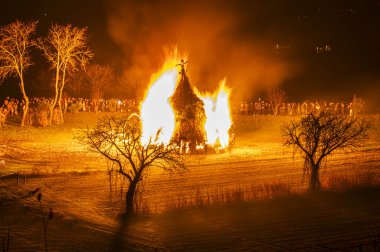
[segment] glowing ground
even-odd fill
[[[88,153],[73,137],[78,128],[93,124],[97,117],[91,113],[67,114],[65,126],[23,129],[10,126],[1,132],[0,159],[5,161],[1,168],[0,191],[0,236],[5,236],[9,224],[11,228],[11,251],[34,251],[43,247],[42,224],[37,200],[33,197],[26,197],[29,191],[41,188],[43,196],[42,203],[56,213],[48,228],[48,243],[51,250],[70,251],[74,250],[109,251],[119,241],[124,249],[140,251],[158,250],[167,251],[233,251],[262,250],[267,251],[290,250],[323,250],[324,245],[342,249],[349,242],[354,244],[371,242],[371,234],[380,235],[380,218],[377,213],[379,206],[380,138],[376,130],[372,131],[368,147],[356,153],[341,153],[330,158],[322,173],[322,182],[331,191],[312,194],[304,193],[307,182],[302,180],[302,160],[293,157],[292,150],[282,147],[279,126],[290,118],[258,117],[236,117],[236,148],[230,153],[205,156],[188,156],[189,171],[181,175],[172,175],[153,171],[140,189],[140,208],[144,213],[132,220],[119,240],[117,234],[119,230],[118,214],[122,211],[123,199],[119,186],[123,181],[119,179],[110,186],[106,162],[93,153]],[[20,173],[18,185],[14,172]],[[375,129],[379,127],[379,119],[375,119]]]

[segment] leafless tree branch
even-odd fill
[[[133,201],[136,187],[145,175],[148,170],[154,167],[161,168],[168,172],[180,172],[186,170],[185,163],[178,150],[173,147],[161,144],[151,141],[143,146],[141,142],[141,123],[135,119],[124,116],[120,118],[114,117],[105,117],[100,120],[94,129],[87,129],[83,130],[75,137],[88,147],[92,151],[99,153],[118,166],[118,172],[122,175],[128,178],[130,185],[126,197],[126,212],[131,214],[134,210],[134,206]]]
[[[362,147],[366,144],[367,132],[371,128],[371,124],[368,120],[331,114],[324,112],[317,114],[312,113],[302,118],[297,122],[292,122],[282,128],[282,134],[285,146],[292,146],[305,158],[305,171],[311,171],[310,189],[315,189],[319,187],[319,181],[318,172],[321,164],[327,156],[338,150],[348,151],[352,151]]]
[[[35,44],[31,37],[34,35],[38,22],[26,22],[16,21],[0,28],[0,83],[8,77],[15,76],[19,77],[19,86],[25,102],[25,106],[21,122],[21,126],[25,125],[26,118],[29,108],[29,99],[26,93],[24,79],[24,73],[32,63],[31,57],[29,53],[31,48]]]
[[[56,75],[55,78],[55,95],[50,107],[49,125],[53,123],[53,112],[56,105],[58,104],[61,124],[63,121],[63,116],[61,104],[61,101],[66,79],[66,74],[75,72],[80,68],[84,69],[89,62],[93,55],[92,51],[88,48],[86,40],[87,38],[87,28],[80,28],[69,25],[64,26],[56,24],[54,24],[50,27],[47,37],[39,38],[36,42],[37,47],[42,50],[43,54],[50,64]]]

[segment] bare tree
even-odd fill
[[[54,87],[55,91],[55,95],[50,107],[49,124],[51,125],[53,121],[54,109],[58,103],[59,108],[60,122],[63,123],[63,117],[61,101],[66,79],[66,74],[69,72],[74,72],[81,68],[85,67],[93,56],[92,51],[87,46],[86,40],[87,36],[87,28],[78,28],[70,25],[62,26],[54,23],[50,28],[47,37],[39,39],[37,45],[43,52],[45,56],[51,65],[51,67],[55,72],[55,83]]]
[[[91,96],[93,103],[95,112],[98,112],[99,102],[99,100],[103,97],[104,91],[105,88],[109,85],[110,85],[114,78],[113,72],[111,68],[108,66],[102,66],[97,64],[93,64],[88,67],[85,72],[86,74],[86,78],[89,84],[90,88]]]
[[[284,90],[280,88],[276,87],[272,88],[267,89],[267,99],[271,106],[273,112],[275,116],[277,116],[279,109],[282,103],[284,103],[286,99],[286,94]]]
[[[346,117],[339,115],[334,115],[324,112],[317,114],[311,113],[304,117],[299,121],[290,123],[282,128],[282,134],[285,146],[293,146],[295,151],[298,151],[304,159],[304,165],[305,173],[310,173],[309,189],[312,191],[320,188],[319,169],[321,165],[329,155],[338,150],[354,150],[363,146],[367,137],[367,133],[372,124],[366,119],[356,119],[352,117]]]
[[[177,149],[162,144],[157,142],[159,133],[158,131],[155,139],[150,139],[148,143],[143,145],[140,140],[142,134],[141,127],[141,123],[137,120],[133,118],[124,116],[120,118],[114,117],[105,117],[100,120],[94,129],[83,130],[76,138],[83,143],[88,146],[90,150],[99,153],[116,165],[118,173],[125,177],[129,182],[129,186],[126,195],[126,214],[128,215],[134,212],[134,199],[136,188],[146,174],[149,169],[156,167],[163,169],[168,172],[180,172],[186,170],[185,164],[180,154]]]
[[[36,28],[38,22],[31,22],[27,23],[16,21],[0,28],[0,82],[9,76],[17,76],[19,79],[19,86],[25,102],[25,106],[23,110],[23,114],[21,122],[21,126],[24,126],[29,107],[29,99],[25,90],[24,73],[32,63],[30,55],[29,56],[30,49],[33,45],[32,36],[35,32]]]

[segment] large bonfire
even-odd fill
[[[182,59],[180,65],[177,57],[170,57],[165,62],[161,70],[152,75],[149,87],[140,109],[143,134],[141,139],[143,144],[154,142],[170,145],[177,147],[183,152],[189,153],[204,152],[208,150],[219,150],[227,148],[230,144],[231,139],[230,130],[232,123],[229,101],[230,91],[225,85],[224,79],[220,84],[217,92],[210,94],[208,93],[204,94],[192,89],[190,82],[185,70],[185,66],[186,62]]]

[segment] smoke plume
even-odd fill
[[[251,5],[249,11],[244,11],[245,7],[243,1],[173,1],[166,0],[158,1],[149,0],[130,1],[114,0],[110,5],[108,23],[110,36],[123,49],[125,66],[139,81],[140,89],[144,90],[148,84],[149,76],[157,70],[164,60],[163,48],[178,47],[179,52],[189,54],[187,71],[192,84],[202,91],[209,91],[215,89],[221,79],[226,77],[228,85],[232,87],[235,98],[243,99],[252,96],[257,90],[280,84],[294,72],[295,67],[289,64],[285,64],[280,57],[273,52],[275,41],[270,28],[264,29],[260,26],[260,22],[255,23],[255,16],[260,14]]]

